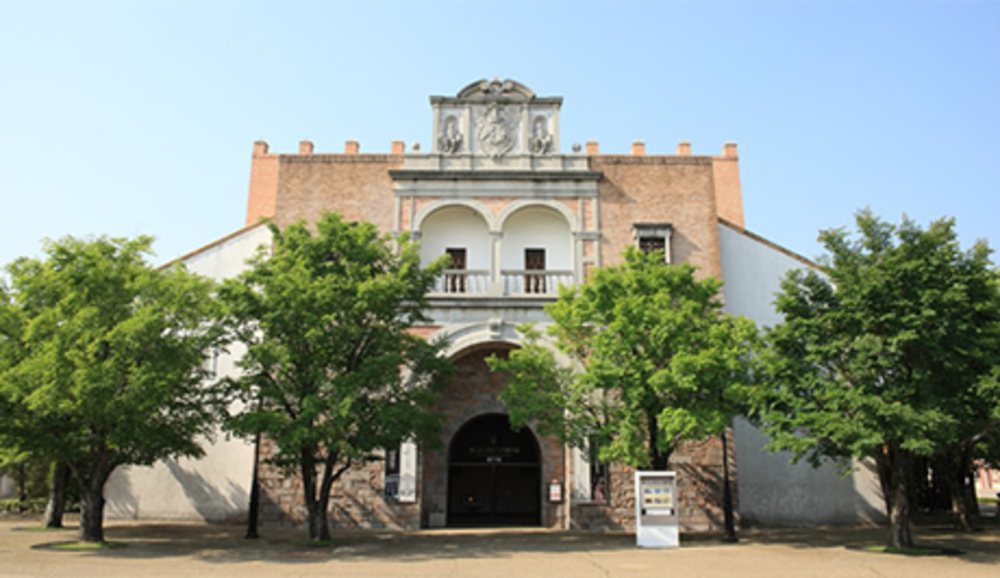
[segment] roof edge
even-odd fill
[[[189,259],[227,242],[246,233],[255,228],[267,225],[271,219],[262,219],[260,222],[245,226],[233,232],[215,240],[187,253],[173,259],[156,268],[161,270],[170,268],[179,262],[183,262]]]
[[[809,267],[810,267],[822,272],[822,268],[818,263],[750,231],[733,222],[721,217],[717,217],[720,224],[726,226],[734,231],[765,245]]]

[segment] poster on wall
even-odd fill
[[[416,485],[417,451],[416,444],[409,441],[403,443],[400,447],[400,468],[398,494],[398,501],[402,503],[414,503],[416,500]]]
[[[662,513],[668,515],[672,514],[674,506],[673,486],[670,478],[660,477],[649,477],[641,480],[641,493],[642,507],[647,510],[647,514],[653,514]]]

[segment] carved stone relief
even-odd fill
[[[541,155],[549,153],[552,149],[553,139],[548,130],[548,119],[542,115],[538,115],[533,119],[532,128],[532,133],[530,141],[530,148],[532,153],[536,155]]]
[[[458,119],[455,115],[450,115],[444,120],[444,125],[438,138],[438,146],[440,151],[444,154],[457,154],[461,149],[463,140],[463,136],[459,129]]]
[[[480,149],[486,154],[494,159],[500,158],[511,150],[515,146],[517,135],[517,128],[519,117],[518,106],[502,106],[496,103],[492,103],[487,106],[484,111],[476,115],[477,137]]]

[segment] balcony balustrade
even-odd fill
[[[499,284],[491,283],[489,270],[446,269],[436,280],[430,296],[435,297],[455,296],[472,297],[478,296],[487,297],[556,296],[560,285],[570,286],[576,283],[572,270],[501,270]]]
[[[431,295],[452,294],[475,295],[488,295],[490,286],[490,272],[486,270],[446,269],[436,280]]]
[[[505,270],[501,271],[503,294],[510,296],[537,295],[558,295],[558,288],[560,284],[569,286],[575,283],[573,272],[569,270],[529,270]]]

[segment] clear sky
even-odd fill
[[[0,0],[0,265],[22,255],[39,255],[42,239],[70,235],[155,236],[156,263],[174,258],[243,226],[253,141],[264,138],[275,152],[296,152],[299,139],[312,139],[318,152],[342,152],[345,139],[359,140],[362,152],[388,152],[392,139],[431,144],[430,95],[452,95],[473,80],[496,77],[519,80],[541,96],[564,96],[561,118],[562,153],[575,142],[599,140],[602,153],[627,153],[633,140],[645,140],[649,154],[673,153],[679,140],[691,141],[694,154],[719,154],[725,141],[738,142],[747,228],[809,258],[822,253],[815,236],[820,229],[851,224],[856,210],[866,206],[894,222],[905,213],[923,224],[943,216],[955,216],[963,247],[983,237],[996,247],[1000,237],[1000,1],[918,2],[570,2],[394,2],[90,1]]]

